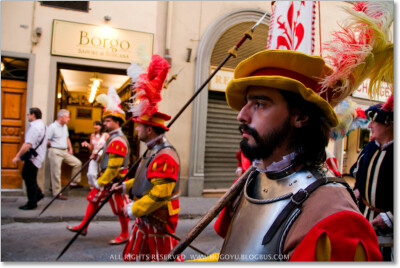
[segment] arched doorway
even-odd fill
[[[231,129],[232,139],[228,145],[222,136],[222,141],[213,138],[213,127],[210,128],[214,115],[221,114],[226,112],[231,113],[223,115],[223,123],[229,117],[230,123],[235,121],[235,114],[226,104],[224,92],[211,92],[208,86],[198,97],[194,102],[193,113],[191,156],[188,187],[188,196],[198,196],[202,195],[204,189],[213,189],[228,188],[232,183],[235,178],[234,172],[236,168],[235,160],[235,154],[239,147],[236,145],[237,140],[234,136],[239,133],[236,126]],[[195,90],[208,78],[212,65],[218,65],[221,58],[224,58],[227,54],[227,50],[235,45],[243,35],[245,31],[249,30],[264,14],[258,10],[238,10],[226,14],[209,27],[200,42],[197,54],[195,81]],[[253,40],[245,43],[239,50],[237,59],[230,59],[224,67],[226,71],[232,71],[240,61],[258,51],[265,49],[268,31],[269,17],[268,15],[261,24],[255,31]],[[230,163],[228,167],[225,163],[216,163],[216,149],[225,153],[218,156],[220,162],[226,158],[225,151],[230,156]],[[210,107],[216,102],[223,107],[222,111],[217,112]],[[229,147],[235,147],[228,150],[225,148],[213,148],[213,144],[224,144]],[[226,125],[232,125],[231,124],[218,124],[219,126]]]

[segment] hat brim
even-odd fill
[[[226,97],[228,105],[239,112],[246,103],[247,88],[250,86],[260,86],[293,92],[301,95],[303,99],[317,105],[328,119],[329,126],[333,127],[338,124],[338,119],[335,112],[330,104],[318,95],[312,90],[306,87],[301,83],[293,79],[280,76],[256,76],[252,77],[247,77],[238,79],[234,79],[228,84],[226,92]]]
[[[169,128],[163,125],[152,122],[142,120],[139,118],[132,118],[132,121],[146,125],[150,125],[160,127],[167,131],[169,131]]]
[[[125,114],[118,114],[114,113],[104,112],[102,118],[103,119],[107,118],[108,117],[113,117],[122,119],[123,123],[127,122],[126,121]]]
[[[327,66],[322,58],[305,54],[297,51],[279,50],[266,50],[255,54],[239,63],[234,72],[234,78],[228,85],[226,91],[226,97],[229,106],[238,111],[246,104],[247,87],[252,86],[260,86],[268,88],[274,88],[280,90],[290,91],[301,95],[305,100],[317,105],[326,117],[330,127],[335,127],[338,123],[338,119],[332,106],[324,99],[301,82],[284,74],[272,75],[252,75],[258,70],[265,68],[274,68],[291,71],[298,73],[302,76],[312,79],[320,79],[333,72],[331,68]]]

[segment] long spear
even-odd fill
[[[68,182],[53,198],[42,210],[39,215],[39,218],[43,212],[51,205],[64,190],[68,188],[68,186],[72,183],[76,176],[82,172],[89,163],[91,159],[90,159],[85,162],[85,163],[81,168]],[[167,88],[168,86],[172,81],[177,79],[178,74],[183,70],[183,66],[176,74],[172,75],[170,79],[164,83],[164,88]],[[129,118],[121,127],[121,128],[127,124],[133,118]],[[99,151],[99,152],[103,150],[103,148],[102,147]]]
[[[40,217],[43,212],[54,202],[57,198],[72,182],[78,174],[80,174],[89,163],[91,159],[85,162],[85,163],[77,173],[73,176],[71,178],[68,182],[53,198],[42,210],[38,216]]]
[[[251,39],[255,28],[259,25],[268,13],[267,11],[260,20],[248,31],[244,35],[236,45],[228,51],[228,55],[226,57],[200,87],[168,124],[167,127],[170,128],[172,124],[176,121],[183,112],[191,103],[210,81],[215,75],[222,67],[232,56],[235,57],[237,56],[237,51],[240,47],[247,39]],[[80,234],[89,224],[96,215],[104,205],[117,190],[112,190],[105,198],[100,204],[98,208],[85,223],[66,246],[57,258],[57,260],[61,257]],[[118,185],[121,185],[124,180],[128,177],[127,175],[132,173],[132,172],[138,165],[141,159],[148,152],[148,148],[144,153],[142,157],[138,158],[132,167],[131,167],[126,175],[118,181]],[[185,247],[189,245],[187,244],[186,240],[179,243],[181,244],[185,241]],[[174,254],[174,260],[176,257]]]
[[[240,191],[243,187],[245,183],[246,179],[254,169],[254,167],[250,167],[236,182],[217,202],[197,224],[191,229],[174,249],[169,253],[169,257],[166,261],[174,261],[183,251],[208,225],[228,203],[235,198]],[[245,34],[236,46],[232,47],[235,53],[237,50],[247,38],[251,38],[252,34],[254,30],[261,22],[267,14],[267,11],[260,20],[247,32]],[[232,55],[232,51],[230,49],[228,57],[222,62],[226,62]],[[223,66],[219,65],[216,71]],[[207,82],[210,80],[209,78]]]

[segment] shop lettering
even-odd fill
[[[111,51],[115,53],[116,52],[120,49],[124,51],[127,51],[130,47],[130,43],[126,40],[111,39],[99,37],[97,36],[92,36],[90,37],[86,31],[80,31],[80,45],[90,45],[97,48],[102,48],[111,49]]]
[[[93,49],[80,49],[79,47],[78,52],[79,54],[95,56],[99,56],[104,57],[104,56],[109,57],[120,58],[125,59],[129,59],[129,54],[123,53],[116,53],[100,51],[97,51]]]
[[[389,97],[391,94],[390,87],[385,83],[381,83],[381,89],[379,92],[379,97],[389,98]],[[361,94],[368,94],[369,82],[370,81],[362,83],[360,87],[358,87],[357,92]]]

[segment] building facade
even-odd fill
[[[6,71],[2,75],[2,190],[22,190],[22,180],[19,174],[21,166],[13,166],[11,162],[23,141],[23,134],[28,126],[25,116],[28,107],[39,107],[43,113],[43,120],[48,124],[54,122],[58,109],[65,108],[71,111],[70,133],[75,152],[84,163],[89,155],[78,145],[92,133],[92,121],[101,119],[101,107],[89,101],[89,89],[72,90],[76,81],[84,79],[87,85],[99,76],[103,83],[97,94],[106,91],[109,86],[115,86],[123,101],[128,101],[131,94],[126,70],[132,61],[145,64],[153,53],[164,56],[170,63],[169,80],[174,74],[178,75],[163,92],[159,110],[174,117],[206,80],[211,73],[228,54],[227,50],[233,47],[252,26],[267,12],[267,16],[255,30],[253,40],[249,40],[239,49],[237,57],[230,59],[173,124],[167,136],[180,155],[181,167],[181,191],[183,195],[196,196],[222,191],[230,186],[235,179],[236,159],[240,138],[236,113],[228,107],[225,100],[224,89],[230,78],[236,65],[242,60],[266,47],[271,7],[271,1],[81,1],[79,6],[72,6],[71,2],[61,6],[53,6],[45,1],[1,1],[1,53]],[[346,16],[340,6],[350,4],[343,1],[320,1],[317,6],[315,54],[320,55],[322,44],[330,39],[330,34]],[[357,156],[357,148],[351,150],[354,137],[349,138],[346,143],[342,140],[330,143],[329,147],[340,161],[340,166],[346,168]],[[144,145],[136,140],[133,123],[123,128],[129,137],[133,153],[132,162],[145,151]],[[45,187],[49,165],[43,165],[38,177],[40,187]],[[374,101],[353,97],[365,106],[371,105]],[[7,68],[15,70],[23,69],[22,74],[14,76]]]

